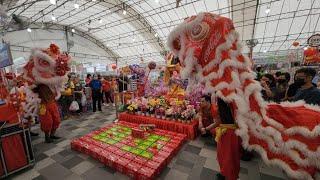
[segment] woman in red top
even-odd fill
[[[109,103],[114,103],[113,100],[111,93],[112,93],[112,89],[110,81],[110,78],[109,77],[105,77],[103,82],[102,85],[103,91],[105,95],[106,101],[106,103],[107,107]]]
[[[91,74],[87,74],[87,76],[85,80],[86,87],[89,87],[89,85],[92,79],[91,76]]]
[[[212,104],[211,103],[211,96],[209,95],[205,95],[201,98],[201,102],[199,116],[199,129],[203,137],[210,136],[211,136],[212,133],[214,128],[217,127],[217,123],[215,123],[214,118],[217,118],[217,109],[216,105]]]

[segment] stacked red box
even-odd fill
[[[142,130],[138,128],[133,128],[132,131],[132,135],[134,138],[138,138],[143,139],[145,136],[145,132]]]
[[[131,153],[127,153],[122,156],[122,157],[127,159],[131,161],[132,161],[137,157]]]
[[[150,168],[155,170],[156,175],[160,174],[161,170],[164,168],[163,164],[160,163],[152,160],[150,160],[146,162],[145,166],[149,167]]]
[[[96,146],[92,148],[89,154],[90,154],[91,158],[92,156],[93,158],[98,160],[98,156],[100,156],[100,155],[103,150],[104,149],[102,149],[99,147]]]
[[[123,145],[124,146],[136,147],[139,144],[133,136],[137,134],[141,138],[141,130],[137,128],[139,126],[134,124],[128,123],[118,123],[118,125],[129,127],[133,127],[140,131],[127,136],[119,142],[112,144],[108,144],[100,140],[93,139],[94,137],[106,131],[115,125],[109,125],[109,126],[93,132],[89,134],[78,139],[73,140],[71,143],[71,149],[87,154],[101,162],[107,166],[114,168],[118,171],[127,175],[133,179],[145,180],[154,179],[161,171],[171,160],[178,151],[186,137],[186,135],[183,135],[172,132],[156,129],[153,134],[162,136],[161,138],[156,140],[153,144],[157,146],[149,145],[147,151],[151,153],[153,156],[146,158],[132,153],[127,150],[122,150]],[[146,132],[143,132],[143,138]],[[167,139],[163,139],[164,136]],[[146,142],[150,142],[148,139]],[[139,146],[140,149],[140,143]]]
[[[120,158],[120,157],[114,154],[110,154],[106,157],[105,161],[105,165],[111,167],[111,168],[115,168],[116,161]]]
[[[128,169],[127,165],[129,164],[130,160],[127,159],[122,157],[119,157],[114,163],[114,168],[118,171],[125,174],[127,171],[128,173]]]
[[[155,178],[156,174],[156,170],[152,169],[148,167],[142,167],[139,171],[138,175],[138,179],[141,180],[151,180]]]
[[[144,166],[133,161],[132,161],[126,166],[128,167],[126,172],[124,173],[126,174],[133,179],[137,177],[138,177],[139,173],[139,170]]]

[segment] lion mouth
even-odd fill
[[[39,71],[39,73],[41,76],[42,77],[47,79],[55,77],[53,76],[55,75],[49,72],[47,72]]]

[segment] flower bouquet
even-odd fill
[[[135,113],[138,109],[138,105],[135,103],[130,103],[132,104],[128,104],[127,109],[128,113],[132,114],[136,114]]]
[[[165,110],[165,115],[167,120],[172,120],[173,118],[173,108],[168,108],[170,109]]]
[[[184,122],[190,123],[193,118],[195,117],[196,113],[195,109],[193,105],[188,105],[186,109],[187,110],[184,110],[181,114],[181,118],[183,119],[183,123]]]

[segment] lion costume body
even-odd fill
[[[261,87],[259,82],[255,81],[255,73],[251,71],[252,64],[251,60],[242,54],[242,49],[238,34],[235,30],[233,23],[230,19],[209,13],[203,13],[188,18],[171,32],[168,41],[168,45],[174,54],[179,57],[182,65],[182,74],[184,78],[189,78],[189,82],[192,87],[196,81],[205,84],[205,90],[210,93],[222,99],[231,105],[237,127],[236,134],[241,138],[243,147],[249,150],[254,150],[259,153],[266,164],[271,165],[275,165],[283,169],[291,178],[298,179],[316,179],[316,175],[319,173],[320,165],[320,107],[308,105],[301,101],[294,103],[287,102],[282,104],[268,103],[263,100],[261,94]]]

